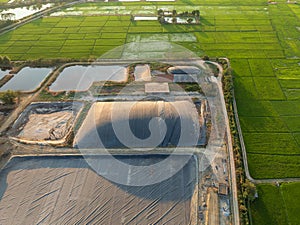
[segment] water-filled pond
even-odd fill
[[[13,78],[8,81],[5,85],[0,88],[0,91],[12,90],[17,91],[22,91],[27,92],[34,91],[44,80],[52,71],[52,68],[38,68],[24,67],[24,68],[20,70],[17,74],[15,74]]]
[[[149,17],[143,16],[145,17],[141,16],[135,16],[134,19],[136,21],[155,21],[159,18],[156,16],[147,16]]]
[[[11,19],[14,20],[18,20],[30,15],[31,15],[35,13],[43,10],[52,6],[52,4],[48,3],[50,4],[45,4],[40,7],[41,8],[37,8],[34,6],[24,7],[14,8],[6,10],[0,11],[0,15],[3,14],[7,14],[11,13],[13,14]],[[1,16],[0,18],[1,20]]]
[[[0,81],[5,75],[9,74],[10,70],[4,70],[4,71],[0,69]]]
[[[65,68],[55,81],[50,87],[50,91],[56,92],[63,91],[87,91],[94,81],[106,81],[123,82],[127,80],[128,73],[127,68],[123,66],[113,65],[114,66],[108,65],[91,65],[87,66],[79,65],[75,65],[77,66],[72,66]]]

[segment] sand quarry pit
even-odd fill
[[[64,143],[74,124],[75,119],[82,106],[82,103],[60,103],[56,102],[52,103],[34,103],[27,107],[18,119],[13,126],[14,134],[12,138],[21,142],[32,144],[59,144]]]
[[[75,136],[73,144],[76,147],[85,149],[94,148],[104,148],[159,147],[188,146],[196,146],[199,137],[194,137],[200,133],[199,119],[199,115],[193,103],[188,101],[176,101],[172,102],[156,101],[139,101],[135,102],[130,101],[126,102],[97,102],[93,104],[80,128]]]
[[[143,225],[154,224],[196,224],[197,200],[197,159],[193,156],[184,167],[174,175],[163,182],[147,186],[127,186],[114,183],[95,173],[88,165],[82,156],[30,156],[25,157],[13,157],[0,173],[0,224],[6,225],[31,224],[105,224],[109,225],[128,224],[139,224]],[[136,165],[147,162],[153,164],[164,159],[164,155],[120,155],[114,157],[118,160]],[[89,156],[101,163],[108,163],[108,156]],[[174,160],[181,160],[178,154]],[[130,174],[122,174],[130,179]]]

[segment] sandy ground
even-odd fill
[[[166,181],[153,185],[142,187],[134,187],[115,184],[98,175],[89,168],[85,160],[81,156],[46,157],[35,157],[13,158],[9,163],[0,173],[0,225],[29,224],[105,224],[109,225],[128,224],[195,224],[191,219],[191,205],[196,179],[196,161],[192,159],[177,173]],[[148,162],[154,163],[161,158],[148,155],[147,159],[143,156],[130,156],[130,161],[138,164],[144,159]],[[109,160],[104,156],[92,156],[97,158],[100,164],[102,160]],[[126,156],[122,156],[119,160],[126,162]],[[131,175],[127,175],[129,180]]]
[[[150,66],[146,64],[147,65],[137,65],[135,68],[134,73],[135,81],[151,81],[151,77]]]
[[[206,224],[209,225],[213,225],[220,224],[219,215],[219,202],[218,195],[211,187],[208,191],[208,197],[207,204],[208,208],[206,218]]]
[[[127,147],[131,148],[136,147],[150,147],[183,146],[192,146],[198,138],[196,134],[200,132],[198,120],[199,116],[193,103],[186,101],[165,102],[161,101],[138,101],[136,102],[100,102],[94,103],[74,139],[74,146],[81,148],[114,148]]]
[[[57,112],[46,114],[30,114],[28,121],[22,130],[18,135],[18,138],[29,140],[37,141],[42,140],[55,140],[64,138],[72,124],[74,117],[73,113],[70,111],[60,111],[62,112]]]

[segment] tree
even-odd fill
[[[11,90],[8,90],[0,94],[0,99],[4,102],[2,103],[10,105],[15,103],[15,100],[18,95],[17,92],[15,92]]]
[[[172,11],[172,15],[175,16],[177,15],[177,11],[175,9]]]
[[[134,22],[134,17],[131,13],[130,18],[131,22]]]
[[[205,57],[204,55],[202,59],[207,61],[210,60],[209,56],[205,55]]]
[[[11,68],[11,61],[9,57],[7,56],[3,56],[5,57],[0,57],[0,68],[5,69],[7,69]]]
[[[5,57],[0,56],[0,68],[5,69],[3,70],[11,68],[11,64],[10,59],[8,56],[3,56]]]
[[[15,14],[13,13],[2,13],[1,15],[1,19],[4,20],[11,20],[15,19]]]
[[[257,191],[256,190],[256,186],[251,182],[247,179],[246,179],[243,185],[242,185],[244,190],[243,191],[243,196],[245,197],[249,197],[247,198],[251,201],[254,201],[255,200]]]
[[[10,67],[11,65],[11,61],[9,57],[8,56],[4,56],[2,60],[3,65],[6,67]]]
[[[175,24],[177,23],[177,18],[175,17],[172,18],[172,23]]]
[[[158,15],[163,16],[164,15],[164,11],[161,9],[158,10]]]
[[[161,24],[165,24],[166,22],[164,16],[159,16],[158,19]]]
[[[192,18],[188,18],[187,21],[190,25],[193,21],[193,19]]]

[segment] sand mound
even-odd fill
[[[94,103],[74,139],[74,146],[81,148],[96,148],[145,147],[150,147],[183,146],[195,146],[199,137],[199,123],[198,114],[193,103],[186,101],[167,102],[161,101],[141,101],[139,102],[102,102]]]

